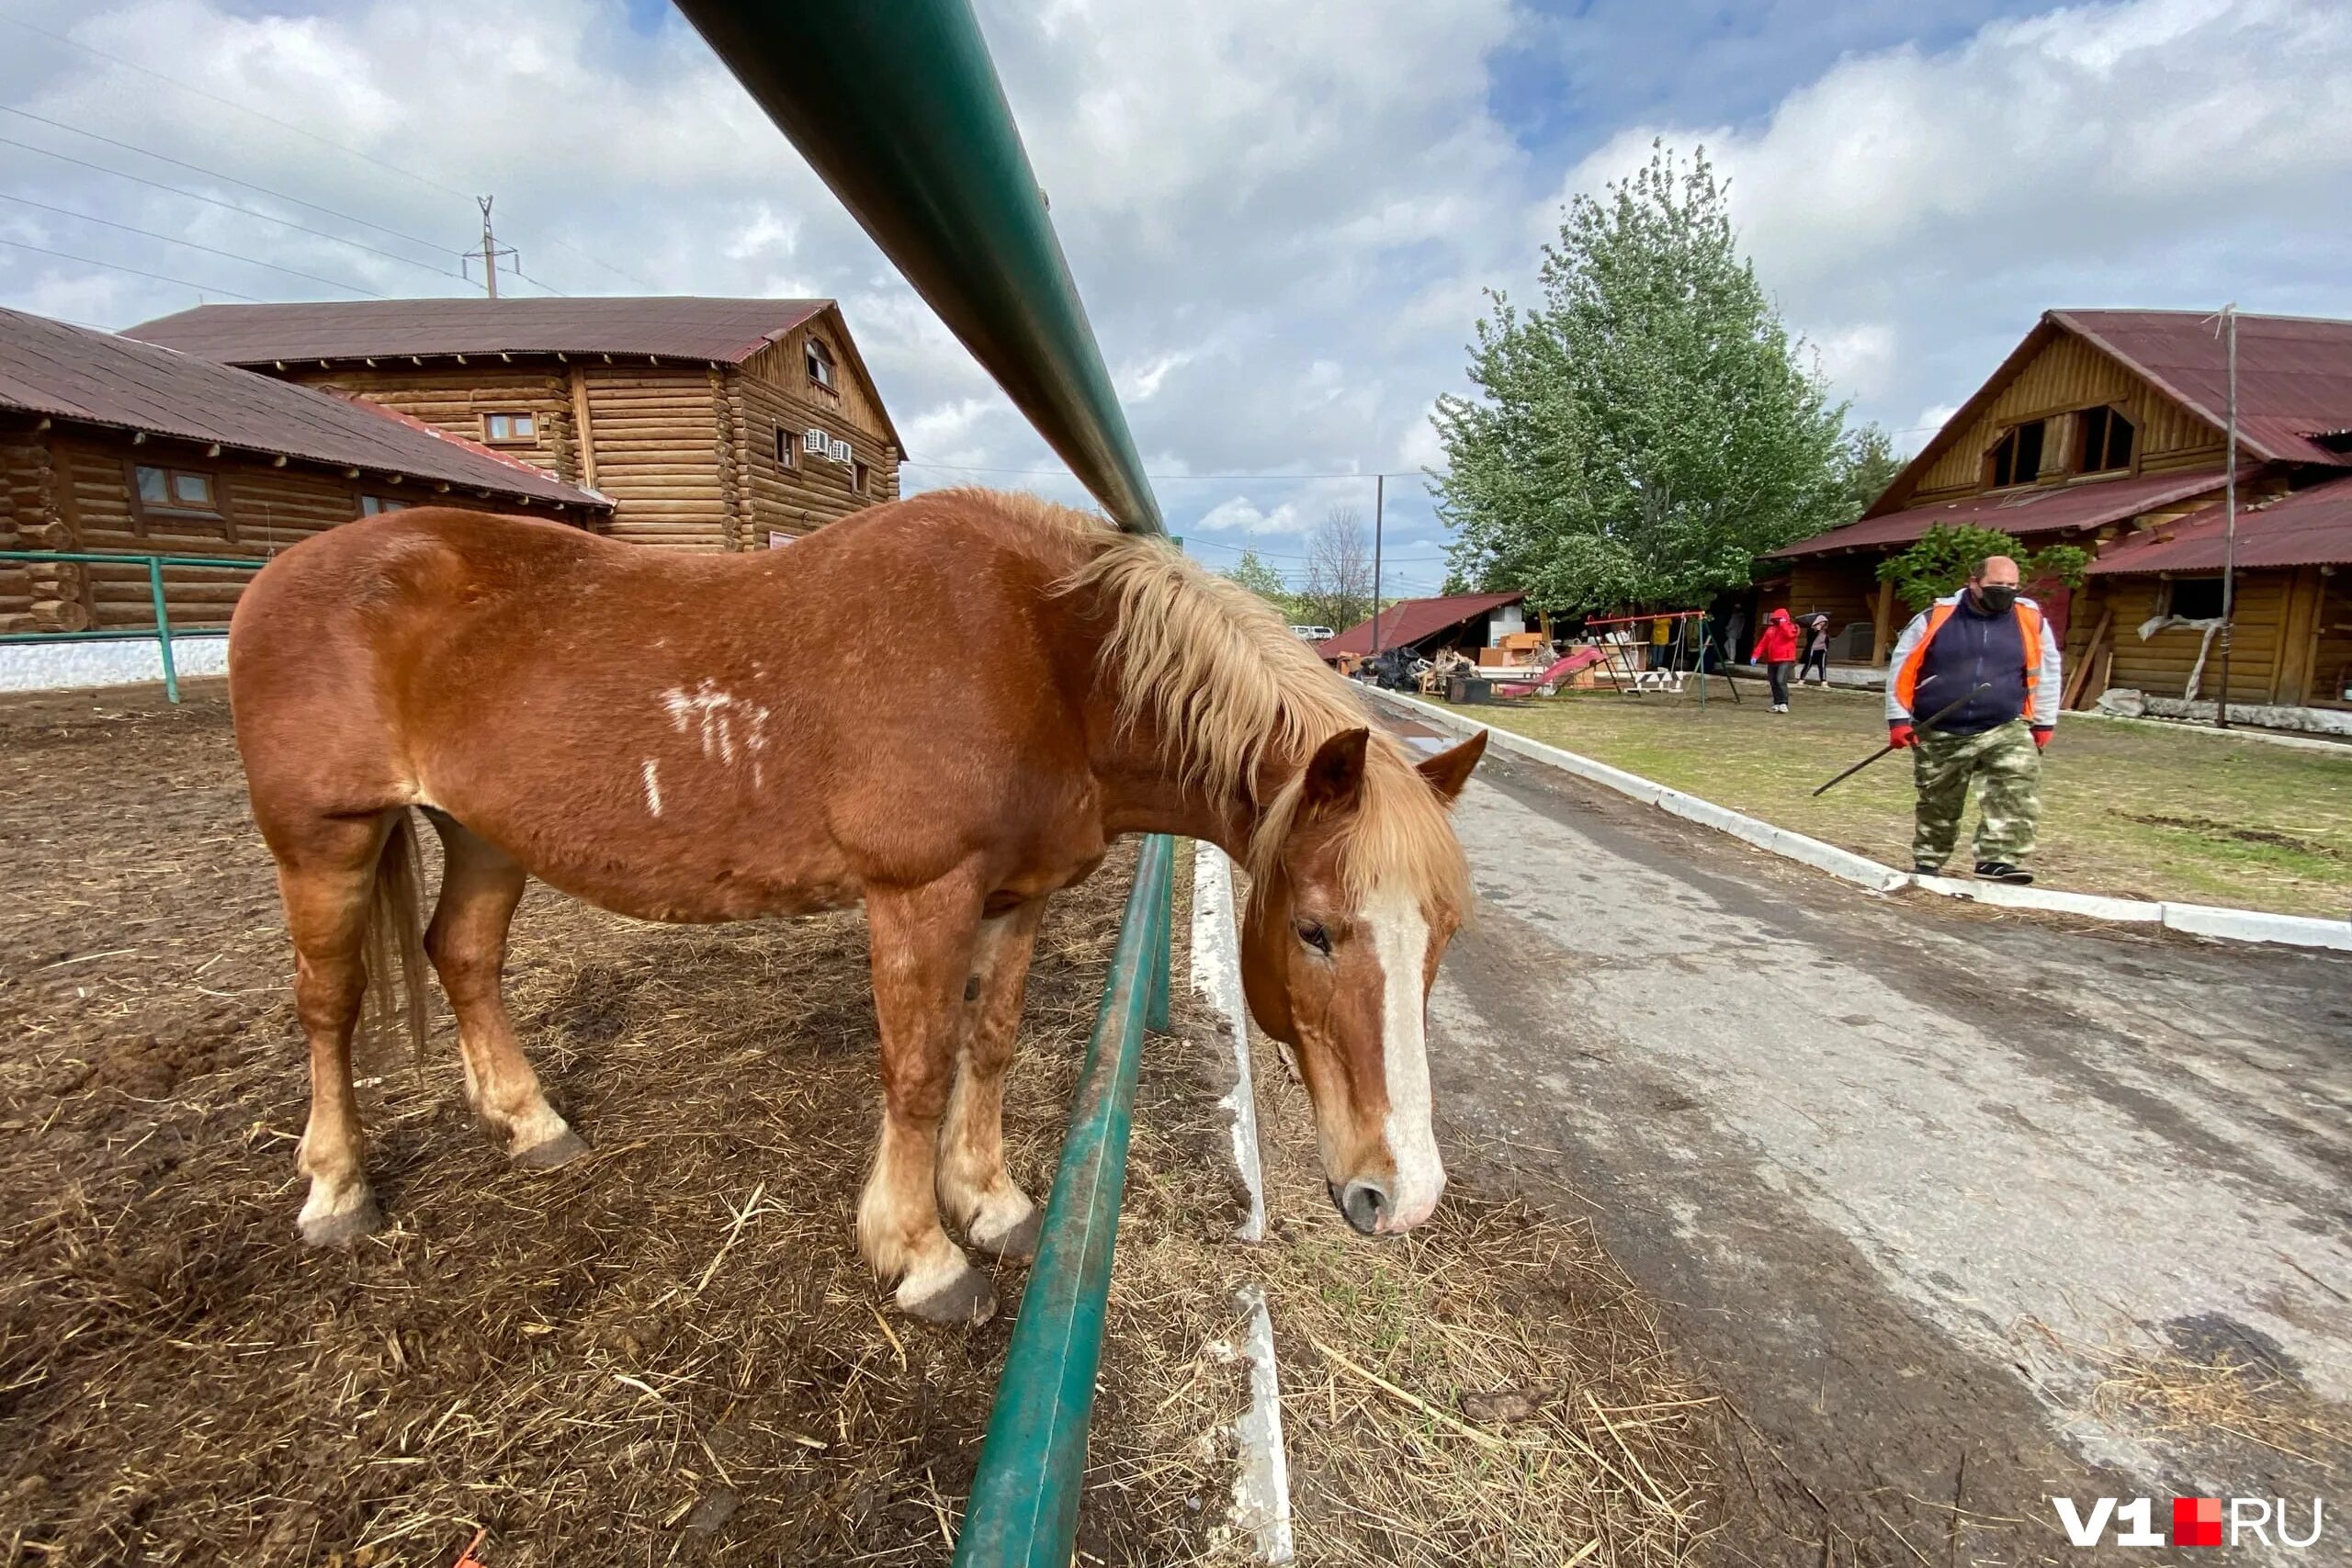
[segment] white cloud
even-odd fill
[[[1152,469],[1170,475],[1416,469],[1442,457],[1426,420],[1434,395],[1462,387],[1463,349],[1489,284],[1523,294],[1563,196],[1635,167],[1655,134],[1711,145],[1763,276],[1859,412],[1897,429],[1966,394],[2046,305],[2196,302],[2352,314],[2343,265],[2352,188],[2352,34],[2324,0],[2108,0],[1986,26],[1951,48],[1858,51],[1776,90],[1765,115],[1550,129],[1577,152],[1531,152],[1498,117],[1502,54],[1538,24],[1506,0],[1294,0],[1274,16],[1260,1],[982,0],[982,19],[1081,291]],[[0,101],[254,182],[381,230],[1,114],[0,134],[255,208],[410,258],[405,262],[1,146],[0,189],[390,294],[463,292],[457,259],[478,228],[470,192],[497,192],[500,230],[532,276],[566,291],[836,296],[915,458],[908,488],[979,479],[1075,496],[1068,481],[966,471],[1050,468],[1052,455],[677,18],[635,32],[622,0],[537,0],[484,28],[433,0],[17,0],[10,13],[429,177],[423,183],[40,38],[0,27]],[[1177,530],[1302,552],[1301,531],[1338,503],[1371,510],[1368,481],[1170,479],[1158,487]],[[0,202],[0,233],[210,287],[273,298],[322,297],[327,287]],[[194,303],[197,290],[0,247],[0,301],[84,321],[119,325]],[[1390,481],[1389,541],[1401,567],[1435,576],[1438,531],[1417,485]],[[1582,28],[1586,70],[1604,69],[1610,19]]]
[[[1894,409],[1965,396],[2046,308],[2067,305],[2209,306],[2234,297],[2246,308],[2352,315],[2352,291],[2339,261],[2352,237],[2352,34],[2335,0],[2107,0],[1990,25],[1942,53],[1907,46],[1845,60],[1784,96],[1759,125],[1657,124],[1625,128],[1578,164],[1546,209],[1636,166],[1657,135],[1686,149],[1701,141],[1731,183],[1733,211],[1761,276],[1863,412],[1894,423]]]

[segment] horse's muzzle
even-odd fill
[[[1378,1234],[1393,1209],[1392,1200],[1386,1189],[1376,1181],[1360,1178],[1351,1179],[1343,1185],[1327,1184],[1334,1203],[1352,1228],[1360,1234],[1369,1235]]]

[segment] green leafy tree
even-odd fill
[[[1939,597],[1957,592],[1968,580],[1977,561],[1993,555],[2008,556],[2018,563],[2021,582],[2029,585],[2052,581],[2070,588],[2082,585],[2091,556],[2080,547],[2060,545],[2028,552],[2013,535],[1970,525],[1938,525],[1907,549],[1879,563],[1877,578],[1894,584],[1896,594],[1916,615]]]
[[[1883,428],[1873,422],[1848,431],[1840,444],[1839,459],[1838,522],[1856,520],[1883,494],[1905,464],[1894,451],[1890,438]]]
[[[1842,521],[1841,406],[1832,406],[1737,248],[1722,186],[1702,150],[1685,166],[1660,142],[1645,166],[1597,198],[1577,197],[1542,261],[1540,302],[1523,310],[1499,292],[1476,331],[1468,374],[1482,396],[1441,398],[1434,421],[1446,451],[1447,471],[1432,475],[1440,516],[1457,532],[1449,552],[1455,580],[1493,589],[1523,588],[1539,603],[1571,613],[1620,605],[1693,605],[1748,581],[1758,555]]]
[[[1278,608],[1288,620],[1296,621],[1294,599],[1279,571],[1256,555],[1254,550],[1245,547],[1239,560],[1223,573],[1225,577],[1265,599]]]

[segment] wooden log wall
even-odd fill
[[[1983,458],[2007,425],[2039,417],[2052,417],[2103,404],[2120,408],[2135,426],[2132,472],[2149,472],[2221,463],[2225,453],[2222,433],[2157,391],[2105,353],[2071,333],[2061,333],[2019,371],[1923,476],[1907,504],[1946,501],[1983,490]],[[2053,444],[2045,448],[2044,470],[2072,455],[2066,446]]]
[[[2305,701],[2319,706],[2352,707],[2352,699],[2344,695],[2352,683],[2352,567],[2305,569],[2313,576],[2312,593],[2316,605],[2316,645],[2306,653],[2311,672]]]
[[[616,507],[608,531],[613,536],[656,547],[711,552],[730,547],[738,526],[731,497],[733,432],[721,429],[718,413],[723,400],[714,389],[712,370],[704,366],[607,365],[590,364],[582,378],[599,491],[614,499]]]
[[[1829,614],[1833,639],[1853,623],[1871,624],[1875,616],[1879,586],[1874,574],[1880,556],[1804,558],[1792,563],[1789,590],[1781,602],[1801,620],[1816,610]]]
[[[425,481],[351,480],[338,471],[290,464],[283,469],[259,458],[207,457],[195,446],[57,435],[46,450],[56,475],[58,519],[29,547],[66,550],[187,554],[261,561],[306,537],[356,518],[361,489],[416,502],[529,515],[564,516],[515,500],[441,492]],[[30,569],[32,630],[70,630],[148,627],[153,625],[151,592],[143,563],[38,564]],[[213,474],[226,512],[226,519],[152,515],[141,525],[133,502],[128,458],[194,468]],[[232,569],[166,568],[165,599],[175,627],[223,627],[252,572]]]
[[[868,505],[897,498],[898,474],[895,452],[881,437],[856,428],[830,407],[819,406],[787,393],[767,378],[739,373],[730,378],[729,391],[735,427],[740,434],[749,509],[741,527],[750,547],[764,547],[771,530],[797,536]],[[868,491],[863,495],[854,491],[854,468],[801,451],[800,433],[813,426],[850,444],[854,458],[868,465]],[[777,433],[786,435],[787,461],[777,461]]]
[[[484,439],[483,415],[489,412],[528,412],[533,416],[535,439],[527,445],[497,445],[500,454],[531,463],[573,484],[584,483],[568,366],[555,360],[508,362],[491,356],[470,358],[465,364],[430,359],[421,367],[403,361],[379,360],[374,367],[339,363],[330,367],[289,366],[282,378],[359,395],[442,430],[478,442]]]
[[[857,370],[855,362],[846,347],[846,334],[836,313],[828,311],[801,325],[775,344],[745,359],[740,372],[796,400],[831,413],[847,427],[841,432],[845,438],[865,434],[878,450],[888,439],[888,423],[883,414],[878,393]],[[830,392],[811,385],[807,375],[807,345],[811,336],[827,344],[835,365],[834,389]]]
[[[46,438],[37,432],[28,431],[0,432],[0,550],[49,548],[48,539],[60,536],[54,497],[54,481]],[[49,629],[35,625],[31,570],[23,564],[0,561],[0,633]]]
[[[2166,601],[2164,579],[2136,576],[2093,579],[2094,588],[2075,612],[2073,624],[2086,638],[2102,613],[2111,610],[2114,617],[2107,640],[2114,654],[2108,685],[2165,697],[2183,697],[2205,636],[2201,630],[2172,626],[2143,641],[2138,630]],[[2293,702],[2291,682],[2300,682],[2300,670],[2290,669],[2306,651],[2290,634],[2288,624],[2296,578],[2292,571],[2243,571],[2237,580],[2229,691],[2232,703]],[[2199,697],[2210,701],[2218,692],[2220,651],[2217,639],[2199,684]],[[2069,658],[2081,656],[2079,641],[2070,637]]]

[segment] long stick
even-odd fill
[[[1977,695],[1989,688],[1991,682],[1985,682],[1939,711],[1929,718],[1914,725],[1915,732],[1933,732],[1939,722]],[[1891,743],[1845,770],[1815,790],[1812,795],[1817,797],[1838,784],[1868,767],[1898,749]]]

